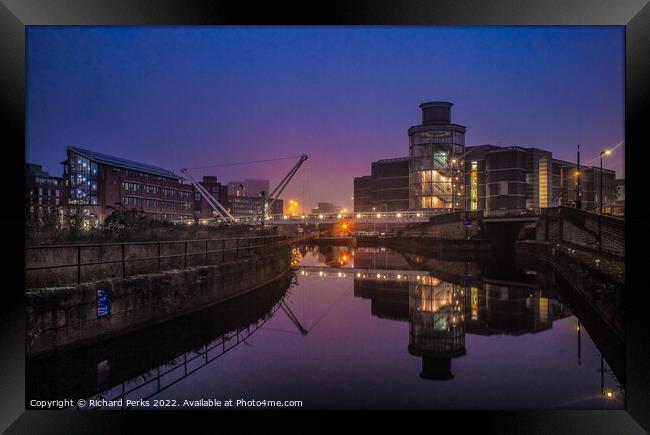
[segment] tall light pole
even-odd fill
[[[581,195],[580,174],[580,146],[578,143],[577,148],[577,162],[576,175],[577,179],[576,188],[576,199],[575,204],[576,208],[580,209],[581,207]]]
[[[373,233],[376,233],[376,220],[374,220],[373,218]],[[374,215],[375,210],[376,212],[376,207],[373,207],[373,215]],[[376,216],[373,216],[375,219],[376,219]]]
[[[387,236],[388,230],[388,223],[386,219],[385,229],[385,233]],[[388,203],[384,203],[384,205],[386,213],[388,213],[387,204]]]
[[[607,155],[611,154],[611,150],[604,150],[600,152],[600,182],[599,203],[599,214],[602,214],[603,208],[603,155]]]
[[[604,150],[600,152],[600,178],[599,209],[598,214],[599,214],[598,218],[599,238],[599,253],[603,252],[602,251],[602,228],[601,217],[603,210],[603,163],[602,165],[603,159],[603,155],[608,155],[612,152],[609,150]]]

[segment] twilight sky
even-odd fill
[[[624,177],[624,27],[427,27],[29,27],[27,33],[27,162],[42,164],[53,175],[60,175],[68,144],[172,169],[284,157],[306,153],[310,156],[282,196],[312,208],[319,201],[329,201],[352,208],[353,176],[370,174],[370,161],[408,155],[408,128],[421,122],[419,103],[435,100],[453,101],[452,122],[467,126],[466,144],[536,147],[552,151],[554,157],[575,162],[576,144],[581,144],[582,160],[598,166],[599,151],[619,145],[603,165],[616,171],[618,179]],[[222,182],[247,178],[270,178],[273,188],[294,163],[290,159],[271,163],[193,170],[192,175],[217,175]]]

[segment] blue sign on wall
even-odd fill
[[[470,219],[465,219],[463,222],[463,223],[465,227],[469,227],[472,226],[471,221]]]
[[[97,309],[97,318],[109,317],[110,313],[110,309],[111,289],[107,287],[102,288],[98,288],[96,293]]]

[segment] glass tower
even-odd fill
[[[69,204],[97,205],[97,163],[75,152],[68,150],[68,169],[69,191]]]
[[[428,102],[420,105],[422,112],[422,125],[414,126],[408,130],[409,140],[409,206],[410,210],[431,209],[459,209],[464,208],[465,200],[465,189],[463,185],[464,175],[462,170],[464,166],[463,157],[466,127],[450,123],[450,111],[453,104],[448,102]]]

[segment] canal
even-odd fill
[[[623,372],[609,368],[620,364],[623,346],[614,337],[602,332],[595,319],[577,318],[580,308],[569,290],[538,271],[517,269],[510,258],[471,259],[448,261],[402,253],[380,246],[359,247],[305,245],[294,249],[294,269],[278,280],[241,297],[150,328],[67,353],[27,362],[27,395],[29,399],[75,398],[94,399],[169,399],[182,410],[184,400],[301,400],[303,408],[338,408],[535,409],[624,409]],[[126,408],[125,400],[108,404],[107,408]]]

